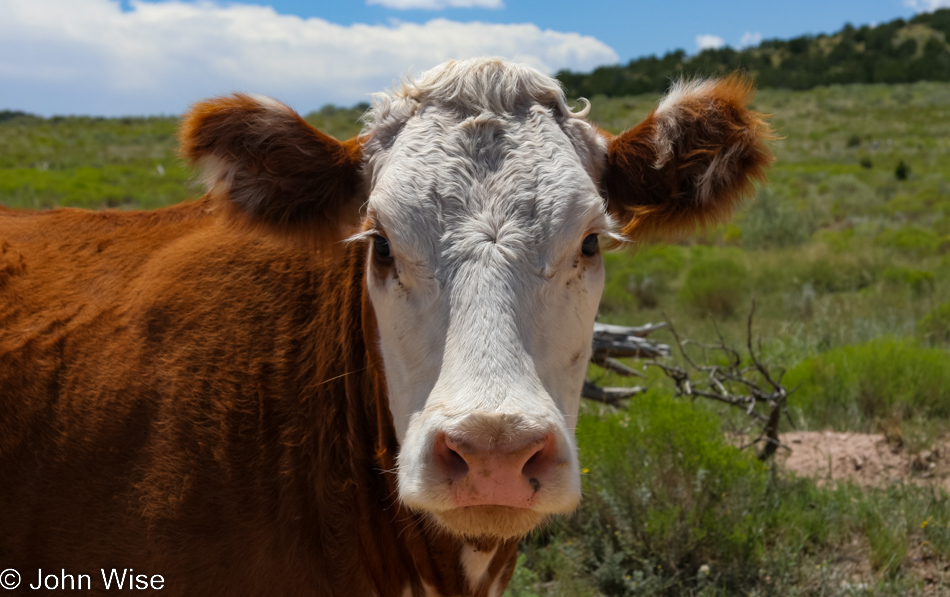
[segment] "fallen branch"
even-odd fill
[[[742,409],[753,421],[746,433],[760,426],[757,436],[742,448],[763,444],[757,455],[760,460],[769,460],[779,447],[783,447],[779,440],[778,429],[782,413],[786,411],[787,398],[790,393],[781,383],[785,371],[780,371],[776,379],[756,353],[753,343],[752,327],[755,308],[754,300],[747,321],[747,349],[751,364],[743,365],[743,359],[738,351],[726,344],[717,326],[718,343],[710,345],[700,344],[681,338],[672,324],[667,325],[673,336],[686,367],[671,365],[654,360],[645,364],[658,368],[673,381],[678,395],[704,398]],[[697,363],[686,350],[687,344],[693,344],[703,349],[703,362],[709,362],[704,353],[715,350],[727,356],[728,365]]]
[[[645,374],[617,360],[617,358],[630,358],[653,359],[670,356],[670,346],[645,339],[651,332],[667,327],[665,323],[653,324],[631,327],[594,323],[593,351],[591,361],[604,369],[626,377],[645,377]],[[639,386],[629,387],[601,387],[592,381],[585,380],[582,392],[582,397],[616,407],[622,406],[622,401],[647,390]]]
[[[647,324],[643,326],[631,327],[594,323],[593,354],[592,360],[596,363],[609,357],[623,358],[627,357],[640,358],[654,358],[670,355],[670,349],[668,345],[650,341],[645,337],[652,332],[666,327],[666,323],[652,324]]]
[[[585,380],[582,391],[582,397],[595,401],[621,408],[623,400],[646,391],[646,389],[640,386],[626,387],[611,387],[603,388],[598,386],[589,380]]]

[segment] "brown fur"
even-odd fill
[[[0,563],[18,569],[30,583],[38,570],[92,575],[94,589],[102,590],[99,568],[133,568],[136,573],[162,574],[168,595],[399,595],[410,585],[418,596],[429,586],[445,595],[486,595],[487,586],[470,589],[458,562],[462,543],[398,504],[394,473],[396,443],[378,356],[375,319],[365,291],[365,245],[351,244],[332,257],[283,241],[266,227],[232,226],[216,212],[221,197],[212,193],[202,200],[148,213],[94,213],[68,209],[37,213],[0,210],[0,502]],[[513,569],[517,540],[502,543],[491,569],[506,581]],[[184,135],[201,128],[193,116]]]
[[[734,75],[708,83],[699,92],[685,94],[682,102],[675,105],[677,128],[671,132],[655,112],[637,126],[617,136],[609,137],[608,164],[604,177],[609,210],[620,220],[623,234],[632,239],[681,236],[697,226],[703,227],[726,221],[743,199],[754,193],[754,181],[764,182],[766,169],[773,159],[764,141],[774,138],[764,116],[747,108],[754,95],[754,83],[741,75]],[[662,149],[656,142],[658,135],[672,133],[670,153],[660,167],[656,167]],[[700,196],[701,176],[709,175],[709,197]]]
[[[230,221],[252,226],[262,225],[281,235],[303,236],[319,245],[325,244],[327,239],[339,239],[339,225],[358,226],[359,206],[366,200],[360,173],[361,159],[360,138],[341,142],[315,129],[289,108],[271,100],[273,104],[262,103],[251,96],[235,94],[196,103],[184,117],[179,134],[182,156],[191,163],[204,169],[205,179],[215,199],[232,217]]]

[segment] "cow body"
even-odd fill
[[[373,321],[362,290],[363,251],[352,245],[333,267],[323,267],[314,256],[263,236],[218,226],[203,201],[158,212],[129,215],[69,211],[0,217],[8,247],[31,247],[18,274],[6,280],[1,388],[16,388],[12,396],[4,391],[0,507],[4,513],[0,556],[5,564],[32,576],[37,569],[97,574],[101,566],[162,575],[171,594],[309,594],[396,595],[421,578],[406,571],[433,569],[427,581],[457,595],[465,590],[458,568],[461,547],[414,525],[413,517],[398,504],[390,479],[376,471],[393,469],[393,434],[376,397],[385,394],[377,354],[363,342],[363,321]],[[457,554],[450,570],[440,571],[431,551]],[[124,304],[101,300],[103,295],[128,297]],[[21,262],[17,249],[8,248],[3,257]]]
[[[162,575],[166,592],[185,595],[499,595],[512,574],[518,539],[549,515],[572,510],[580,494],[573,430],[603,273],[596,237],[665,232],[724,217],[770,158],[760,144],[768,130],[745,106],[749,89],[742,81],[681,87],[645,122],[625,136],[606,137],[567,108],[556,84],[531,70],[489,60],[453,63],[377,102],[364,136],[342,144],[310,128],[286,107],[268,99],[237,96],[199,104],[186,116],[182,136],[184,156],[203,167],[210,192],[203,199],[150,213],[0,212],[0,513],[0,564],[18,569],[30,583],[38,570],[98,576],[100,568],[133,568],[136,574]]]

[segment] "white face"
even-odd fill
[[[374,182],[368,205],[368,289],[377,318],[392,417],[400,444],[398,463],[399,496],[409,507],[429,513],[448,530],[464,535],[516,536],[527,532],[548,514],[572,511],[581,495],[574,434],[581,389],[591,351],[592,327],[604,281],[603,261],[591,235],[609,235],[611,224],[593,178],[605,150],[596,133],[577,134],[576,127],[589,126],[578,118],[566,124],[549,110],[536,105],[518,116],[460,118],[447,110],[423,109],[412,115],[372,160]]]

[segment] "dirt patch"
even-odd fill
[[[884,435],[826,431],[816,432],[795,432],[782,435],[779,439],[791,450],[779,450],[777,460],[789,471],[801,476],[813,477],[822,485],[839,482],[852,482],[864,487],[885,487],[896,484],[932,485],[950,492],[950,435],[946,434],[929,449],[912,452],[888,442]],[[904,569],[922,582],[920,592],[915,594],[925,597],[946,597],[950,588],[950,563],[945,556],[933,555],[931,546],[919,536],[912,539]],[[841,577],[841,594],[863,594],[880,581],[872,570],[868,556],[869,550],[866,539],[856,536],[831,565],[833,578]]]
[[[912,453],[888,443],[884,435],[825,431],[803,431],[783,434],[781,440],[790,450],[779,450],[777,461],[787,469],[799,475],[816,478],[820,484],[841,481],[850,481],[862,486],[884,487],[898,483],[941,486],[950,493],[950,437],[944,437],[929,450]]]

